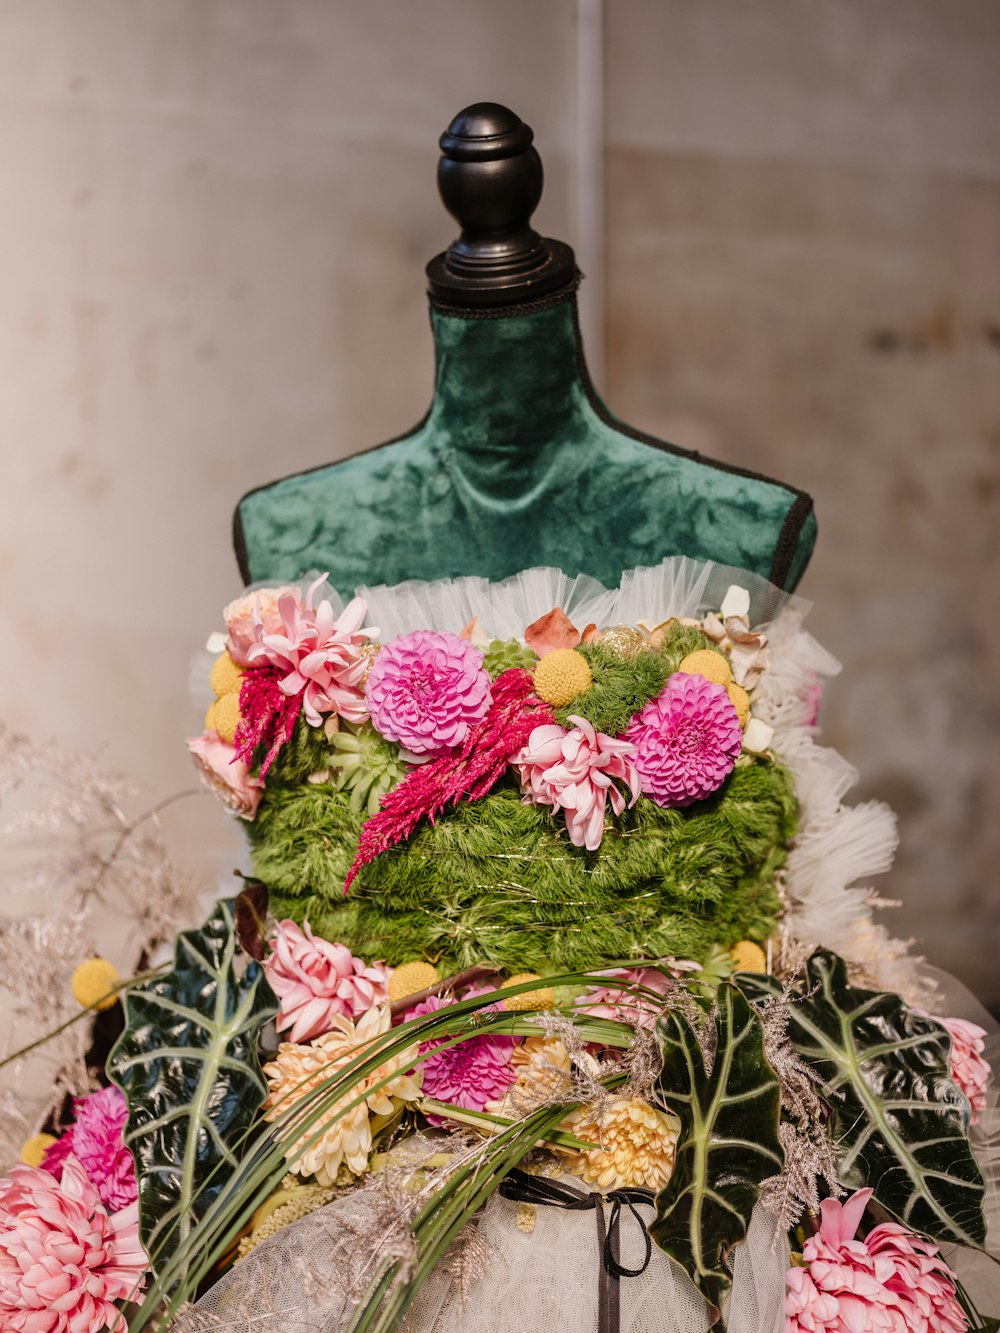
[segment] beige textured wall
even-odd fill
[[[105,752],[162,794],[190,781],[180,739],[196,724],[185,688],[189,652],[236,586],[228,529],[233,503],[245,488],[375,443],[409,426],[425,408],[431,371],[421,266],[453,233],[434,193],[435,138],[455,109],[483,97],[509,102],[535,126],[549,176],[539,226],[574,242],[575,5],[569,1],[488,3],[294,0],[13,0],[0,9],[0,151],[6,186],[0,217],[0,371],[2,714],[17,726]],[[884,794],[899,807],[905,842],[888,890],[908,900],[902,927],[931,938],[934,959],[964,974],[995,1002],[999,793],[996,595],[1000,390],[1000,12],[990,0],[759,0],[610,0],[607,6],[608,401],[638,425],[813,490],[823,535],[803,592],[817,600],[813,626],[848,668],[827,702],[828,736],[865,772],[863,794]]]

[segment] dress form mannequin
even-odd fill
[[[593,390],[584,360],[574,298],[579,276],[570,247],[540,237],[527,225],[541,195],[542,171],[530,129],[506,108],[483,102],[460,112],[442,138],[438,181],[445,204],[462,224],[462,237],[427,266],[437,367],[434,399],[426,417],[411,433],[377,448],[254,490],[240,501],[233,524],[237,556],[246,581],[295,579],[310,570],[329,569],[331,583],[347,598],[356,586],[472,575],[501,579],[528,566],[552,565],[571,575],[586,573],[613,587],[624,570],[677,553],[751,569],[790,591],[799,582],[817,534],[810,497],[790,487],[701,457],[633,430],[614,418]]]

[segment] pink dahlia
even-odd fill
[[[639,1028],[651,1028],[663,1009],[664,999],[658,1000],[646,992],[653,991],[657,997],[666,997],[673,987],[673,982],[687,972],[700,970],[700,965],[696,962],[671,960],[664,963],[663,969],[643,966],[610,969],[600,975],[628,983],[628,988],[600,984],[591,986],[575,1000],[574,1008],[591,1017],[612,1019]]]
[[[278,597],[277,608],[281,622],[280,629],[270,628],[261,610],[254,623],[255,641],[246,652],[249,667],[269,665],[281,672],[280,688],[287,696],[302,695],[304,714],[311,725],[320,726],[323,714],[335,713],[354,724],[367,719],[362,687],[369,659],[360,652],[360,647],[379,633],[374,627],[362,628],[367,606],[361,598],[354,598],[337,619],[329,600],[324,599],[314,608],[313,599],[317,589],[326,577],[325,573],[310,586],[304,599],[291,593]]]
[[[232,660],[242,667],[249,665],[249,649],[257,642],[256,623],[262,623],[266,633],[277,634],[282,633],[283,623],[279,606],[281,599],[290,597],[301,605],[302,598],[300,589],[293,584],[274,588],[261,588],[247,593],[227,605],[223,613],[228,633],[226,648]]]
[[[444,1038],[421,1043],[420,1052],[435,1051],[420,1067],[423,1071],[422,1085],[424,1094],[431,1098],[476,1111],[484,1110],[488,1102],[501,1101],[518,1073],[512,1061],[514,1039],[508,1036],[485,1034],[448,1046],[443,1046]],[[407,1015],[408,1021],[447,1007],[453,1000],[432,996],[414,1007]],[[483,988],[472,988],[462,998],[467,999],[485,993]],[[439,1118],[431,1116],[432,1123],[439,1123]]]
[[[102,1202],[110,1211],[118,1211],[137,1199],[137,1189],[133,1158],[124,1143],[123,1135],[128,1115],[125,1097],[117,1087],[111,1086],[74,1100],[74,1123],[47,1152],[42,1166],[58,1180],[70,1155],[77,1160],[98,1192]]]
[[[254,819],[264,788],[263,781],[252,774],[246,762],[238,756],[235,747],[222,740],[215,731],[207,731],[201,737],[188,739],[187,745],[203,782],[236,814],[248,821]]]
[[[639,776],[632,758],[636,749],[628,740],[614,739],[596,731],[583,717],[570,716],[575,728],[568,731],[556,724],[538,726],[532,731],[526,746],[513,756],[512,762],[519,770],[526,803],[543,804],[564,812],[569,838],[574,845],[596,850],[602,840],[607,801],[616,815],[637,801],[640,792]],[[627,802],[619,783],[628,788],[632,799]]]
[[[138,1239],[138,1207],[136,1203],[110,1215],[79,1163],[71,1156],[64,1165],[61,1184],[44,1169],[17,1165],[0,1183],[0,1327],[11,1333],[95,1333],[104,1329],[126,1333],[126,1324],[114,1302],[137,1299],[148,1262]]]
[[[724,688],[696,674],[674,673],[659,696],[649,702],[633,718],[625,734],[635,747],[635,766],[639,774],[642,793],[662,807],[685,806],[712,794],[731,772],[743,745],[739,717]]]
[[[936,1021],[946,1028],[952,1040],[950,1067],[951,1077],[970,1102],[972,1124],[977,1123],[980,1115],[986,1108],[986,1090],[992,1069],[982,1054],[985,1047],[986,1031],[979,1026],[964,1019],[936,1017]]]
[[[483,652],[454,634],[420,630],[395,638],[380,651],[371,667],[365,698],[376,731],[417,755],[436,754],[463,744],[471,728],[485,717],[491,702],[491,678],[483,666]]]
[[[331,1030],[336,1016],[353,1019],[388,999],[389,970],[382,964],[367,965],[342,944],[328,942],[313,935],[307,921],[302,929],[291,919],[278,922],[274,938],[270,942],[272,951],[264,964],[267,980],[281,1003],[276,1026],[279,1033],[291,1028],[290,1040],[294,1043],[303,1042]]]
[[[818,1234],[809,1238],[802,1249],[803,1266],[791,1268],[786,1274],[785,1333],[948,1333],[965,1333],[969,1325],[956,1297],[954,1273],[941,1258],[937,1247],[894,1223],[880,1224],[862,1238],[855,1238],[872,1189],[859,1190],[844,1203],[829,1198],[821,1204],[822,1220]]]

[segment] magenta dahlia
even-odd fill
[[[125,1098],[117,1087],[111,1086],[74,1100],[75,1122],[47,1152],[43,1160],[43,1168],[60,1180],[67,1157],[72,1153],[98,1192],[103,1204],[113,1213],[136,1201],[137,1189],[133,1158],[124,1143],[123,1134],[128,1114]]]
[[[624,736],[636,747],[633,759],[643,793],[662,807],[684,806],[704,798],[719,788],[732,769],[742,747],[742,731],[736,711],[724,687],[711,683],[700,675],[677,673],[671,676],[662,692],[634,716]]]
[[[490,1101],[502,1101],[517,1072],[512,1060],[514,1040],[508,1036],[485,1034],[448,1046],[443,1046],[444,1038],[421,1043],[421,1053],[431,1050],[435,1052],[419,1067],[423,1070],[422,1088],[425,1095],[436,1100],[478,1111],[484,1110]],[[413,1007],[407,1017],[411,1019],[438,1011],[455,1001],[433,996]],[[481,989],[472,989],[461,998],[466,999],[485,992]],[[432,1122],[439,1123],[432,1115]]]
[[[395,638],[378,653],[369,673],[365,699],[374,727],[382,735],[417,755],[436,754],[463,744],[471,728],[483,719],[491,703],[491,678],[483,666],[483,653],[470,643],[451,633],[419,630]]]

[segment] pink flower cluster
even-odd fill
[[[287,919],[278,923],[274,937],[270,942],[272,952],[264,962],[267,979],[280,1004],[276,1028],[279,1033],[291,1028],[290,1040],[294,1043],[304,1042],[331,1030],[336,1016],[353,1019],[387,999],[390,969],[379,963],[369,966],[352,955],[349,948],[314,936],[307,921],[301,929],[294,921]]]
[[[323,575],[308,588],[304,601],[295,590],[281,594],[266,616],[263,605],[254,615],[254,641],[245,650],[246,663],[250,668],[269,665],[281,672],[280,689],[287,695],[302,695],[304,714],[311,725],[320,726],[323,714],[336,713],[352,724],[364,721],[367,715],[361,686],[369,663],[358,649],[379,632],[373,627],[362,628],[367,606],[361,598],[353,599],[338,618],[326,598],[314,607],[314,595],[327,576]],[[236,637],[242,649],[242,609],[238,617],[227,623],[232,643]],[[275,625],[275,608],[281,624]]]
[[[381,650],[372,665],[366,688],[366,703],[377,732],[417,755],[432,755],[462,745],[472,727],[484,718],[491,704],[491,679],[483,664],[483,652],[454,634],[420,630],[397,637]]]
[[[965,1333],[969,1325],[956,1297],[954,1274],[941,1258],[937,1247],[894,1223],[878,1225],[863,1238],[855,1238],[872,1190],[866,1189],[856,1193],[844,1204],[830,1198],[822,1202],[820,1231],[803,1246],[804,1266],[791,1268],[786,1275],[785,1333]]]
[[[672,989],[672,978],[679,979],[684,973],[700,970],[700,964],[690,961],[669,960],[664,962],[663,967],[646,967],[616,968],[601,972],[601,976],[627,983],[626,987],[599,984],[590,987],[576,999],[574,1007],[582,1013],[594,1017],[611,1019],[628,1024],[639,1029],[651,1029],[664,1004],[655,997],[665,997]]]
[[[952,1039],[950,1062],[951,1077],[971,1103],[971,1123],[976,1124],[987,1105],[986,1090],[991,1073],[991,1067],[982,1054],[985,1048],[986,1031],[981,1027],[964,1019],[939,1017],[935,1020],[945,1027]]]
[[[117,1211],[137,1200],[137,1189],[133,1158],[123,1139],[128,1113],[125,1097],[117,1087],[111,1086],[74,1100],[74,1123],[46,1152],[41,1166],[59,1180],[68,1157],[72,1154],[97,1190],[102,1202],[110,1211]]]
[[[137,1299],[148,1262],[138,1238],[138,1207],[135,1202],[111,1215],[77,1160],[70,1155],[63,1166],[61,1183],[45,1169],[17,1165],[0,1183],[0,1327],[7,1333],[97,1333],[97,1329],[125,1333],[126,1324],[114,1302]]]
[[[204,784],[219,797],[235,814],[248,821],[254,819],[265,784],[259,777],[254,776],[246,762],[238,756],[234,746],[222,740],[215,731],[209,731],[200,737],[187,739],[187,745]]]
[[[420,1044],[420,1052],[435,1051],[420,1067],[423,1071],[422,1089],[425,1095],[439,1101],[478,1111],[484,1110],[489,1102],[502,1100],[517,1073],[511,1059],[515,1039],[505,1036],[485,1034],[450,1046],[443,1046],[444,1038]],[[433,996],[413,1007],[407,1016],[408,1020],[439,1011],[455,1001]],[[471,988],[461,998],[466,999],[485,993],[485,988]],[[432,1123],[441,1123],[440,1117],[428,1116]]]
[[[733,768],[742,747],[742,727],[725,688],[697,675],[674,673],[658,697],[649,701],[631,722],[624,736],[635,745],[635,766],[638,771],[642,793],[663,807],[685,806],[708,796],[720,787]]]
[[[519,771],[526,803],[542,804],[563,811],[571,843],[591,851],[598,849],[603,836],[606,808],[609,801],[614,814],[620,814],[639,797],[639,776],[633,761],[634,747],[628,740],[614,739],[597,731],[582,717],[570,716],[575,728],[568,731],[558,724],[542,725],[532,731],[526,746],[513,756],[512,763]],[[627,802],[619,783],[627,788],[632,798]]]

